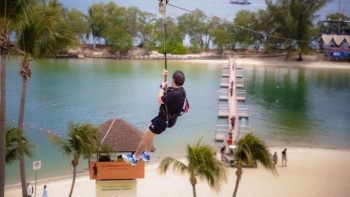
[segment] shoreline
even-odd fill
[[[83,46],[73,49],[68,50],[68,53],[56,57],[59,58],[75,58],[79,59],[92,58],[113,59],[118,60],[164,60],[164,55],[156,51],[147,51],[141,47],[134,47],[129,50],[126,54],[120,54],[119,52],[113,53],[109,53],[107,47],[98,47],[94,49],[88,45],[83,45]],[[309,55],[304,54],[302,55],[303,61],[296,61],[299,56],[294,52],[291,56],[287,61],[284,60],[286,53],[285,51],[271,51],[267,54],[262,51],[248,50],[242,51],[238,50],[234,50],[233,53],[234,57],[240,59],[253,59],[264,62],[273,59],[272,63],[276,63],[276,59],[280,61],[291,63],[295,62],[301,64],[308,62],[340,63],[350,64],[349,61],[342,60],[340,61],[331,59],[328,57],[324,56],[324,54],[319,52]],[[194,61],[206,61],[204,62],[213,61],[227,60],[231,51],[225,50],[222,52],[218,52],[218,50],[211,50],[198,53],[182,54],[167,54],[167,60]]]
[[[332,196],[345,197],[349,192],[347,184],[350,180],[350,173],[347,169],[350,164],[350,150],[326,149],[322,148],[283,147],[268,147],[271,153],[278,152],[278,163],[276,167],[279,176],[275,176],[258,165],[258,169],[245,167],[238,191],[238,196],[261,196],[280,197],[278,196],[290,197],[299,195],[308,197],[315,196],[321,197]],[[155,196],[190,196],[192,192],[191,186],[186,175],[173,174],[170,170],[166,175],[160,176],[157,170],[159,163],[146,164],[145,179],[137,179],[137,183],[138,196],[144,197]],[[50,197],[59,197],[69,193],[72,179],[72,177],[60,177],[37,181],[37,194],[41,196],[43,184],[47,185]],[[228,174],[227,179],[227,183],[222,183],[221,193],[216,193],[210,189],[207,183],[199,180],[197,186],[197,196],[228,196],[232,195],[234,188],[234,184],[236,180],[235,169],[227,165]],[[89,179],[88,173],[77,175],[73,196],[82,196],[91,197],[95,196],[95,181]],[[5,196],[10,197],[21,196],[20,184],[15,185],[5,186]],[[288,160],[287,167],[281,167],[281,151],[285,148],[287,148],[287,156]],[[154,190],[154,185],[158,185],[156,193]],[[177,187],[172,186],[178,183]],[[30,181],[33,186],[34,182]],[[185,158],[177,158],[182,160]]]
[[[247,65],[254,67],[265,67],[288,68],[296,68],[319,69],[325,69],[346,70],[350,70],[350,63],[344,62],[332,62],[322,61],[315,59],[310,58],[303,61],[298,61],[292,60],[284,61],[283,57],[277,57],[255,58],[247,58],[235,57],[238,65],[241,65],[243,68],[246,64]],[[189,62],[196,62],[205,63],[203,62],[210,63],[221,64],[226,61],[222,59],[223,60],[182,60],[180,61]]]

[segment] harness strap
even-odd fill
[[[185,108],[182,108],[180,112],[178,113],[174,113],[174,115],[172,116],[169,114],[167,104],[163,104],[165,105],[165,111],[160,111],[160,113],[164,114],[165,112],[166,120],[166,124],[168,128],[169,126],[169,121],[170,119],[175,117],[176,116],[181,116],[184,114],[182,113],[188,112],[189,106],[188,100],[186,96],[186,92],[183,88],[182,90],[182,94],[184,99]]]
[[[166,127],[169,127],[169,115],[168,111],[167,104],[165,104],[166,111],[165,115],[166,113]]]

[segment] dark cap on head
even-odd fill
[[[172,77],[173,78],[176,85],[181,86],[184,84],[185,80],[185,76],[183,72],[179,70],[178,70],[176,71],[175,71]]]

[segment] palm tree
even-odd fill
[[[68,138],[63,140],[60,136],[52,135],[48,135],[48,139],[55,144],[63,155],[73,156],[71,163],[73,167],[73,178],[70,192],[69,197],[71,197],[73,192],[76,176],[76,168],[77,168],[80,156],[89,157],[93,154],[98,152],[99,145],[98,130],[95,126],[89,123],[86,123],[82,125],[78,124],[80,123],[74,124],[71,120],[68,124]]]
[[[18,33],[17,43],[20,48],[24,52],[23,61],[22,61],[20,73],[22,77],[22,88],[19,114],[18,125],[19,131],[22,131],[23,127],[24,115],[26,97],[27,83],[29,77],[30,79],[32,72],[29,66],[29,61],[32,59],[38,59],[43,56],[49,54],[54,53],[64,47],[70,46],[71,48],[77,44],[76,40],[69,31],[61,31],[59,32],[57,27],[62,21],[63,16],[59,10],[44,6],[39,6],[36,14],[32,19],[30,23],[19,30]],[[25,164],[23,155],[20,151],[20,169],[22,189],[23,191],[23,184],[26,189]],[[25,194],[22,195],[26,196]]]
[[[31,158],[33,156],[32,149],[35,146],[21,134],[18,129],[12,126],[7,126],[6,135],[6,164],[9,165],[18,160],[19,158],[19,154],[20,152],[24,153],[27,157]]]
[[[272,156],[269,151],[263,140],[255,136],[255,134],[251,132],[249,132],[236,143],[236,150],[234,153],[234,160],[238,163],[236,164],[237,168],[236,175],[237,176],[235,188],[233,195],[233,197],[235,197],[237,193],[239,185],[239,183],[241,179],[243,171],[242,172],[243,163],[247,164],[247,165],[251,166],[255,165],[255,161],[262,165],[268,170],[270,170],[273,174],[277,174],[273,161]]]
[[[206,180],[209,184],[211,188],[218,192],[220,189],[222,181],[226,181],[226,174],[227,172],[224,166],[224,164],[214,158],[214,152],[213,148],[205,144],[201,144],[202,136],[194,147],[187,145],[187,156],[186,156],[188,164],[187,165],[177,160],[170,157],[164,158],[158,168],[161,174],[165,174],[170,166],[173,165],[173,171],[176,172],[176,171],[182,174],[188,174],[190,177],[190,182],[192,186],[193,192],[193,196],[196,197],[196,192],[197,176],[201,179]]]
[[[66,47],[68,46],[73,47],[78,43],[69,31],[58,31],[57,26],[61,23],[63,23],[63,16],[59,10],[45,6],[38,6],[36,14],[32,18],[31,22],[24,26],[24,27],[17,31],[17,44],[24,53],[20,73],[22,77],[22,88],[18,124],[19,132],[22,133],[23,127],[25,106],[27,86],[27,81],[31,76],[32,72],[29,66],[29,61],[32,59],[38,59],[43,56],[49,54],[54,53],[62,47]],[[19,154],[21,182],[23,196],[26,196],[26,182],[25,163],[23,154],[20,150]]]
[[[0,110],[0,170],[0,197],[4,196],[5,177],[6,143],[6,84],[6,73],[7,55],[11,52],[18,51],[16,45],[10,42],[10,32],[15,28],[13,27],[19,28],[28,21],[30,17],[34,12],[32,9],[34,4],[36,4],[36,0],[2,0],[0,3],[0,44],[1,66],[1,72],[0,91],[1,95]]]

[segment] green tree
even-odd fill
[[[139,37],[140,41],[138,44],[138,46],[143,46],[144,43],[147,42],[150,37],[151,33],[156,21],[156,16],[153,14],[146,12],[140,12],[139,14],[138,23]]]
[[[213,45],[217,47],[221,52],[225,49],[227,49],[234,48],[235,44],[232,34],[233,26],[233,24],[229,22],[222,22],[218,27],[211,32],[212,39]]]
[[[37,59],[45,55],[50,55],[59,51],[63,48],[76,46],[77,42],[73,34],[66,29],[64,31],[59,23],[65,23],[62,12],[56,8],[44,6],[40,6],[37,10],[36,14],[33,16],[31,22],[17,31],[17,44],[24,53],[20,72],[22,79],[22,86],[18,124],[18,131],[19,135],[23,135],[23,126],[26,97],[28,77],[29,79],[32,74],[29,64],[30,59]],[[26,187],[25,165],[24,154],[23,152],[19,151],[19,157],[21,181],[22,186]],[[21,141],[18,141],[18,146],[21,146]]]
[[[187,48],[183,45],[184,34],[179,28],[175,22],[173,18],[168,17],[166,21],[166,52],[172,54],[184,54],[188,53],[188,52]],[[159,19],[156,24],[158,28],[157,36],[159,44],[159,46],[158,50],[160,53],[164,53],[164,27],[163,20]]]
[[[35,146],[25,137],[22,134],[18,129],[12,126],[7,126],[6,133],[6,164],[9,165],[13,164],[15,161],[19,160],[20,154],[20,152],[24,153],[27,157],[31,158],[33,155],[32,150]]]
[[[16,28],[20,28],[29,21],[34,12],[33,8],[35,7],[36,1],[34,0],[2,0],[0,3],[0,52],[1,58],[0,95],[0,135],[0,197],[4,196],[5,175],[6,143],[6,79],[6,70],[7,58],[8,54],[14,52],[19,51],[15,44],[10,41],[10,33]],[[26,194],[25,186],[22,185],[22,191]]]
[[[248,31],[249,30],[247,29],[256,31],[256,21],[257,21],[256,17],[256,13],[246,10],[241,10],[236,14],[236,18],[234,20],[234,26],[236,27],[234,30],[234,34],[233,36],[235,41],[240,44],[240,45],[243,49],[247,49],[250,46],[254,45],[257,34],[256,32]]]
[[[139,20],[142,13],[137,7],[132,7],[134,6],[126,8],[126,13],[125,17],[126,21],[126,29],[127,31],[131,36],[133,40],[133,42],[138,43],[140,42],[140,33],[139,35],[140,29],[139,30],[140,25]]]
[[[62,10],[64,7],[62,3],[61,3],[57,0],[49,0],[48,5],[48,6],[52,8],[56,8]],[[44,3],[46,2],[44,1],[43,1]]]
[[[103,30],[101,35],[108,41],[111,53],[114,53],[118,51],[122,53],[127,53],[130,48],[132,48],[133,45],[132,38],[128,32],[123,29],[119,27],[108,27],[104,31]]]
[[[187,165],[173,158],[169,157],[164,158],[160,164],[158,168],[161,174],[166,174],[166,173],[170,166],[173,166],[173,171],[178,172],[182,174],[188,174],[190,178],[190,182],[192,186],[193,192],[193,196],[196,197],[196,191],[197,177],[208,182],[211,188],[218,192],[220,190],[221,184],[224,180],[226,183],[226,170],[223,163],[213,157],[214,149],[208,145],[201,143],[203,136],[198,141],[195,146],[187,145],[187,155],[186,157],[187,161]]]
[[[272,35],[274,31],[273,24],[272,18],[270,14],[270,13],[265,10],[263,10],[259,9],[256,16],[256,28],[259,33],[256,37],[256,40],[258,44],[262,44],[265,51],[266,52],[268,52],[271,47],[269,42],[270,38],[268,35]]]
[[[215,16],[210,18],[209,18],[208,22],[204,30],[205,32],[205,50],[209,50],[209,46],[212,41],[212,33],[211,35],[212,31],[213,31],[219,27],[222,22],[221,22],[220,18],[219,18]]]
[[[93,154],[98,152],[99,145],[98,130],[93,124],[87,123],[81,125],[78,123],[76,124],[71,121],[68,124],[68,135],[67,140],[55,135],[49,135],[48,140],[55,144],[59,149],[59,150],[63,155],[72,156],[73,158],[71,164],[73,167],[73,178],[70,192],[68,197],[71,197],[73,192],[76,176],[76,169],[79,163],[80,156],[89,157]]]
[[[94,49],[96,46],[96,39],[99,39],[100,41],[102,31],[105,27],[104,20],[104,14],[103,3],[98,3],[100,4],[95,4],[89,7],[88,10],[88,21],[92,34],[93,39],[93,43]]]
[[[251,166],[255,165],[255,161],[262,165],[268,170],[270,170],[273,174],[277,174],[277,172],[273,163],[272,155],[270,154],[268,149],[263,140],[257,137],[256,137],[255,133],[249,132],[236,143],[236,150],[234,154],[234,159],[237,163],[237,168],[236,175],[237,177],[234,191],[233,196],[234,197],[238,194],[237,193],[239,185],[243,172],[242,168],[243,164],[244,163]]]
[[[206,34],[208,29],[207,28],[208,19],[203,12],[203,11],[197,9],[191,13],[186,13],[178,17],[177,17],[179,29],[190,37],[190,39],[193,39],[197,41],[199,45],[202,49],[205,48],[206,44],[206,42],[205,44],[207,34]]]
[[[73,9],[69,11],[67,15],[67,19],[71,28],[70,28],[73,33],[77,39],[78,38],[81,42],[82,41],[86,38],[87,39],[89,39],[90,33],[90,29],[87,22],[86,16],[80,11],[74,8]]]
[[[268,12],[272,15],[274,23],[275,29],[275,35],[281,37],[286,38],[283,43],[289,50],[286,58],[289,58],[295,47],[297,48],[297,52],[299,56],[297,60],[302,61],[302,53],[308,53],[311,47],[310,45],[312,34],[313,25],[313,21],[315,18],[315,13],[332,0],[279,0],[275,1],[269,0],[265,0],[267,7]]]

